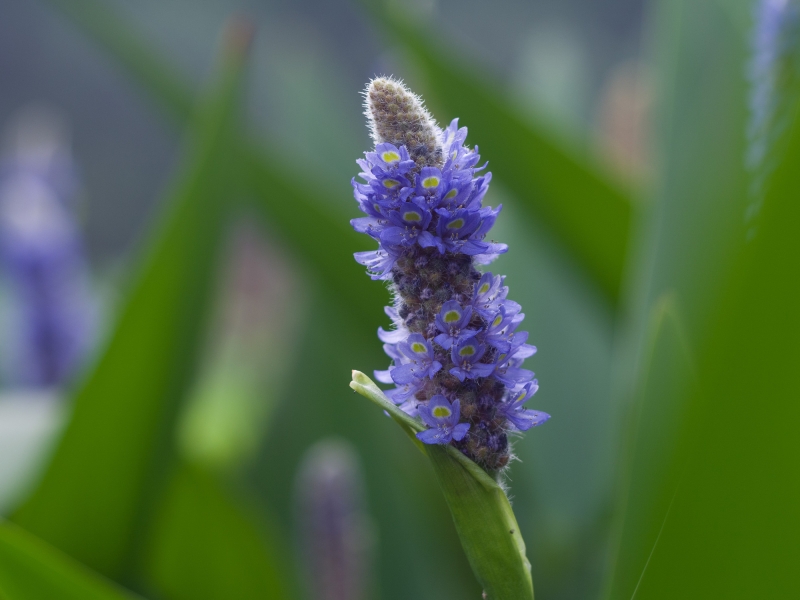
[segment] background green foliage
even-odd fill
[[[366,0],[345,8],[364,18],[442,123],[458,115],[495,174],[490,202],[505,204],[495,237],[509,242],[512,251],[497,264],[522,306],[540,354],[531,363],[543,385],[536,405],[555,417],[519,441],[510,479],[513,503],[540,598],[784,598],[796,591],[800,539],[797,416],[798,259],[800,128],[796,122],[783,160],[770,180],[755,239],[746,242],[744,218],[750,176],[745,169],[750,0],[653,0],[647,4],[643,57],[652,65],[652,176],[645,186],[624,184],[554,132],[551,123],[524,115],[491,77],[456,52],[435,26],[401,3]],[[481,597],[430,466],[387,418],[347,389],[350,371],[386,367],[374,330],[385,321],[386,290],[367,278],[351,254],[368,246],[347,224],[357,211],[348,199],[354,159],[366,141],[363,125],[320,118],[340,104],[321,74],[313,76],[305,118],[322,122],[296,162],[280,140],[251,126],[245,92],[258,82],[248,64],[250,30],[239,20],[228,24],[207,82],[199,87],[167,53],[158,52],[121,6],[102,0],[50,0],[50,9],[88,39],[184,137],[184,155],[152,225],[126,271],[127,284],[104,348],[71,393],[68,422],[37,484],[0,527],[0,598],[135,598],[116,584],[148,598],[205,599],[301,598],[304,590],[296,560],[294,482],[301,456],[317,439],[334,434],[352,441],[362,457],[375,532],[374,595],[383,599]],[[297,324],[287,338],[270,340],[287,358],[279,380],[269,382],[274,404],[260,425],[257,449],[223,466],[194,457],[180,444],[180,431],[213,344],[209,329],[224,242],[240,219],[252,221],[285,256],[295,274]],[[291,102],[295,91],[270,87],[276,102]],[[359,133],[339,137],[351,124]]]

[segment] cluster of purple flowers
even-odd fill
[[[379,336],[394,364],[386,371],[375,372],[378,381],[396,386],[386,394],[408,414],[420,417],[429,428],[417,436],[427,444],[453,444],[487,470],[502,469],[510,460],[509,431],[524,431],[547,420],[549,415],[522,406],[539,389],[533,373],[521,366],[537,350],[527,342],[529,333],[517,330],[524,317],[519,304],[507,298],[508,289],[502,276],[479,272],[474,266],[489,263],[508,249],[506,245],[485,240],[501,209],[481,205],[492,176],[479,165],[478,152],[465,146],[466,128],[458,128],[457,118],[442,132],[418,100],[402,83],[382,77],[371,82],[367,92],[367,111],[377,146],[359,161],[361,182],[353,180],[355,197],[366,216],[352,221],[353,228],[372,237],[380,244],[378,250],[356,253],[356,260],[367,267],[373,279],[390,280],[396,303],[385,310],[395,326],[392,331],[379,330]],[[409,128],[421,139],[436,142],[408,148]]]

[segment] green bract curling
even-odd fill
[[[465,552],[476,577],[483,587],[487,600],[532,600],[534,596],[529,562],[526,556],[526,549],[509,501],[501,485],[476,464],[451,445],[436,445],[422,444],[414,435],[427,429],[423,423],[405,413],[392,403],[370,378],[358,371],[353,371],[350,387],[382,408],[398,423],[421,452],[430,459],[451,513]]]

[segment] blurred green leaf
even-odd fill
[[[299,466],[309,447],[321,439],[334,435],[343,437],[355,445],[364,464],[368,510],[373,519],[377,547],[372,565],[378,596],[383,600],[406,600],[410,598],[435,598],[439,600],[457,600],[480,597],[481,590],[463,553],[447,507],[426,458],[397,433],[395,424],[380,411],[365,409],[364,403],[345,383],[354,363],[367,370],[386,367],[386,357],[376,349],[375,330],[360,334],[364,327],[355,329],[351,319],[345,319],[340,306],[333,303],[327,289],[321,287],[310,290],[312,302],[297,340],[301,342],[296,360],[287,375],[291,388],[285,402],[277,407],[250,480],[258,487],[258,497],[265,502],[275,516],[274,524],[287,540],[296,534],[297,507],[291,494]]]
[[[8,600],[134,600],[136,596],[91,571],[82,565],[12,524],[0,521],[0,598]]]
[[[719,307],[714,305],[744,234],[747,178],[744,168],[746,119],[746,83],[742,74],[748,51],[746,32],[732,15],[731,6],[744,0],[722,3],[715,0],[666,0],[654,3],[651,17],[657,32],[654,49],[658,78],[657,128],[660,181],[637,251],[640,258],[630,301],[634,321],[628,330],[624,359],[639,366],[639,373],[629,374],[634,382],[627,453],[622,456],[626,473],[619,495],[619,519],[607,590],[611,599],[629,600],[663,524],[681,475],[673,460],[685,418],[696,367],[692,362]],[[664,314],[649,321],[650,315]]]
[[[351,228],[346,215],[326,211],[323,203],[315,199],[330,196],[330,191],[312,187],[295,168],[286,165],[266,147],[260,151],[252,142],[248,150],[241,153],[240,158],[246,167],[243,174],[247,185],[254,195],[253,203],[270,232],[279,239],[312,270],[316,280],[320,281],[328,292],[331,300],[341,307],[341,314],[359,334],[374,335],[379,319],[383,317],[382,307],[387,303],[387,294],[383,286],[375,285],[365,275],[364,267],[357,264],[352,254],[365,249],[365,240]]]
[[[214,271],[215,248],[225,221],[225,202],[231,195],[232,130],[243,67],[245,34],[235,32],[229,37],[218,79],[195,121],[190,156],[169,197],[156,231],[140,262],[139,269],[105,351],[76,394],[69,423],[39,486],[13,517],[31,531],[106,575],[121,576],[139,549],[147,520],[167,473],[173,450],[175,417],[189,385],[197,357]]]
[[[670,463],[674,457],[675,443],[686,408],[683,400],[690,389],[693,366],[687,338],[673,294],[667,293],[653,306],[648,333],[648,344],[643,361],[641,378],[628,430],[632,438],[628,442],[629,456],[621,500],[624,520],[620,527],[619,554],[611,563],[613,598],[630,598],[629,591],[634,589],[661,528],[661,519],[668,511],[679,473],[672,472]]]
[[[666,293],[674,293],[691,346],[706,334],[709,316],[715,309],[712,303],[731,265],[732,251],[745,234],[744,219],[749,179],[745,170],[747,106],[747,83],[743,74],[750,47],[747,33],[730,14],[734,5],[749,4],[749,0],[722,2],[715,0],[664,0],[653,3],[650,18],[656,31],[651,49],[658,79],[656,83],[657,104],[655,110],[658,165],[660,185],[654,190],[654,203],[641,238],[643,246],[633,250],[646,259],[641,264],[633,299],[638,304],[640,332],[644,330],[651,307]]]
[[[352,260],[352,253],[364,249],[364,243],[350,226],[345,215],[334,210],[330,204],[318,199],[330,197],[331,190],[315,188],[301,172],[270,146],[268,141],[256,142],[240,134],[234,145],[243,179],[254,196],[253,208],[262,215],[272,234],[286,244],[326,285],[343,307],[347,307],[346,315],[361,315],[352,325],[374,331],[385,300],[381,287],[372,285],[363,275],[363,269]],[[48,0],[105,50],[111,53],[172,117],[182,124],[192,115],[191,87],[132,27],[103,2],[96,0]],[[363,319],[364,315],[375,315],[375,319]]]
[[[432,43],[437,37],[429,27],[421,27],[419,20],[409,18],[413,11],[401,9],[403,4],[381,0],[363,0],[385,32],[394,38],[402,48],[410,52],[424,75],[421,82],[427,99],[460,119],[460,124],[468,126],[472,141],[479,144],[484,157],[489,158],[495,179],[514,193],[521,214],[530,219],[539,220],[558,237],[568,252],[614,304],[618,301],[628,246],[633,211],[630,198],[606,177],[563,148],[540,129],[518,116],[484,74],[476,74],[476,67],[461,64],[444,48]]]
[[[448,505],[463,547],[474,573],[484,589],[484,597],[490,600],[533,600],[533,590],[530,568],[520,530],[504,490],[482,469],[452,446],[426,446],[417,440],[413,433],[426,429],[423,425],[403,412],[388,399],[371,379],[359,371],[354,371],[350,387],[388,412],[414,443],[430,460]]]
[[[798,198],[800,179],[800,120],[796,119],[785,158],[770,183],[758,221],[756,237],[743,246],[727,286],[718,298],[711,336],[699,360],[698,386],[674,463],[686,470],[638,588],[636,599],[663,598],[792,598],[800,587],[800,479],[796,476],[800,450],[797,366],[800,362],[800,311],[800,281],[796,275],[800,255],[800,204]]]
[[[265,598],[278,599],[290,597],[286,586],[286,556],[270,545],[271,536],[254,511],[243,509],[243,503],[222,486],[217,478],[197,467],[183,464],[178,466],[159,512],[154,521],[152,543],[145,568],[148,580],[167,597],[176,600],[253,600]]]

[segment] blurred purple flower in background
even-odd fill
[[[41,109],[27,109],[9,128],[6,137],[6,147],[0,168],[0,262],[9,297],[5,318],[7,329],[3,335],[3,375],[6,384],[19,387],[50,387],[65,383],[73,375],[90,348],[95,320],[87,264],[80,232],[75,215],[74,199],[77,189],[77,179],[60,123],[55,116]]]
[[[800,96],[800,0],[761,0],[756,5],[752,43],[754,54],[748,71],[751,84],[748,164],[755,174],[753,194],[755,198],[748,209],[747,218],[751,219],[758,213],[762,199],[764,182],[781,156],[784,134],[791,126],[796,116],[796,101]]]
[[[309,597],[315,600],[363,600],[367,595],[371,533],[370,523],[364,506],[362,473],[357,454],[349,443],[334,439],[327,439],[317,443],[306,454],[300,468],[297,483],[298,522],[300,526],[301,563],[304,567],[303,578],[307,583]]]

